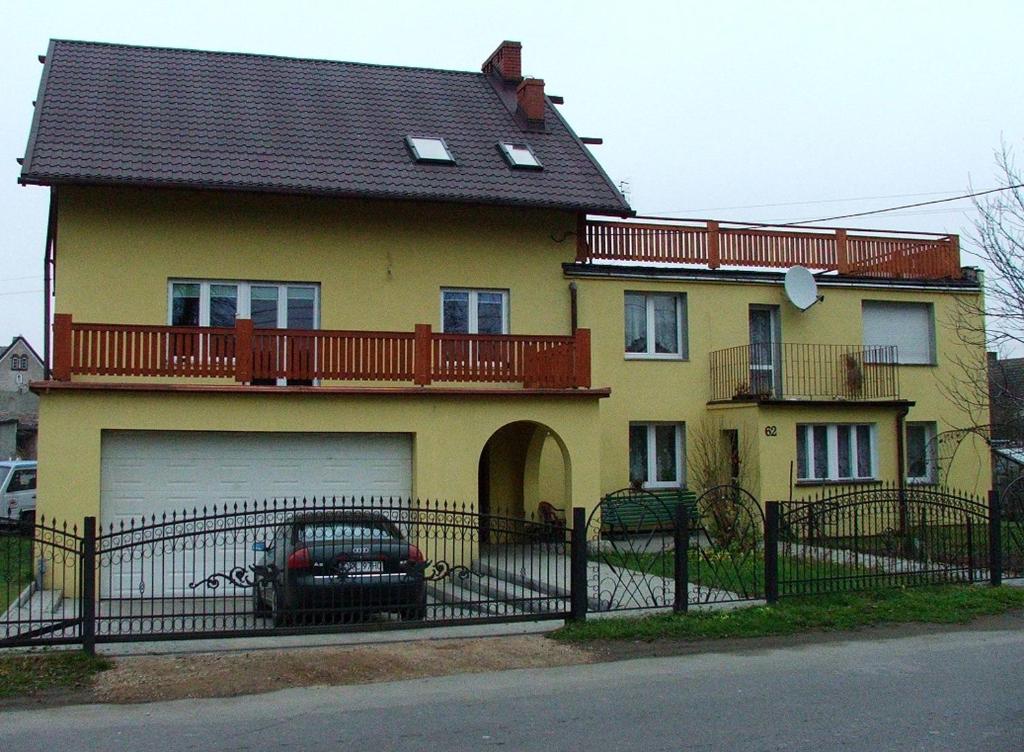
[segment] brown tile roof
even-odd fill
[[[81,183],[189,187],[547,207],[606,214],[627,214],[630,208],[592,156],[547,99],[544,131],[528,130],[508,107],[516,99],[512,87],[484,74],[242,54],[140,47],[73,41],[51,41],[20,181],[33,184]],[[455,158],[456,165],[414,163],[403,139],[409,135],[444,137]],[[512,170],[498,151],[498,140],[527,141],[544,165],[544,170]]]

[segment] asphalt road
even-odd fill
[[[1010,752],[1024,749],[1024,631],[956,631],[895,639],[831,642],[776,649],[637,660],[558,668],[460,676],[361,686],[289,690],[261,696],[129,706],[92,706],[4,712],[0,718],[0,751],[119,750],[173,752],[177,750],[406,750],[441,752],[499,747],[512,750],[744,750],[839,750],[848,751],[957,750]]]

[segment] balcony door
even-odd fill
[[[749,309],[749,329],[750,347],[749,368],[751,393],[756,394],[768,394],[775,398],[781,398],[781,337],[779,307],[773,306],[751,305]]]

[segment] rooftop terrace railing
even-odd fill
[[[577,262],[608,261],[703,265],[710,269],[725,267],[787,268],[798,264],[817,271],[834,271],[844,275],[898,279],[960,279],[959,236],[927,233],[900,233],[881,230],[858,230],[812,227],[782,227],[752,223],[729,223],[710,220],[668,220],[651,217],[640,217],[633,221],[586,220],[578,233]]]

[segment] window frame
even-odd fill
[[[544,169],[544,165],[534,151],[529,143],[522,141],[499,141],[497,145],[505,160],[512,169],[519,170],[529,170],[538,171]],[[518,162],[513,154],[513,150],[521,150],[526,150],[529,154],[536,164],[527,164]]]
[[[278,287],[277,312],[278,321],[287,321],[288,288],[310,288],[314,291],[313,304],[313,329],[319,329],[321,325],[320,310],[320,284],[312,282],[286,282],[251,280],[232,280],[181,278],[170,278],[167,284],[167,323],[173,326],[174,285],[198,284],[200,288],[199,299],[199,322],[197,326],[201,328],[209,328],[211,302],[210,293],[211,287],[221,285],[236,287],[236,319],[251,319],[251,287]],[[297,328],[287,326],[281,328]]]
[[[829,483],[848,484],[878,481],[878,444],[876,423],[818,423],[797,423],[796,428],[796,447],[797,451],[796,480],[798,484],[812,484]],[[845,476],[839,475],[838,430],[840,426],[849,427],[852,438],[856,436],[859,427],[868,427],[868,459],[870,464],[869,475],[863,476],[856,474]],[[826,430],[826,462],[828,467],[826,476],[822,477],[814,475],[814,429],[823,426]],[[860,452],[858,443],[855,438],[850,443],[850,468],[855,474],[859,466]],[[802,475],[799,461],[801,438],[803,433],[805,464],[810,475],[806,476]]]
[[[23,354],[13,354],[10,359],[10,370],[15,371],[28,371],[28,356]]]
[[[410,135],[405,136],[405,143],[415,162],[429,164],[455,165],[456,161],[451,149],[444,138],[438,136],[428,135]],[[421,155],[415,143],[417,141],[438,141],[447,155],[447,158],[432,157]]]
[[[644,428],[646,432],[647,456],[646,480],[642,481],[642,489],[670,489],[685,488],[687,480],[685,444],[685,422],[675,421],[629,421],[627,435],[627,477],[632,485],[629,438],[629,432],[638,427]],[[664,426],[675,427],[674,446],[676,465],[676,478],[671,481],[650,480],[657,477],[657,453],[656,428]]]
[[[933,485],[938,483],[938,460],[935,450],[935,439],[937,435],[937,421],[906,421],[904,428],[904,443],[905,479],[908,484],[921,485]],[[924,442],[926,475],[922,476],[910,476],[911,460],[909,453],[910,449],[910,431],[913,427],[924,429],[925,435],[925,444]]]
[[[466,334],[479,335],[479,294],[500,294],[502,307],[502,329],[500,335],[508,335],[510,331],[510,291],[506,289],[442,287],[439,294],[440,314],[439,319],[441,333]],[[467,325],[469,332],[448,332],[445,327],[445,315],[444,306],[446,293],[465,293],[469,294]],[[498,336],[498,335],[485,333],[481,336]]]
[[[623,335],[624,359],[629,360],[658,360],[689,361],[689,354],[687,293],[683,292],[658,292],[631,290],[625,290],[623,296]],[[656,334],[654,301],[658,298],[676,298],[676,320],[677,334],[676,341],[677,353],[656,353]],[[647,350],[643,352],[633,352],[625,350],[626,314],[626,298],[630,295],[644,296],[645,302],[645,330],[647,334]]]

